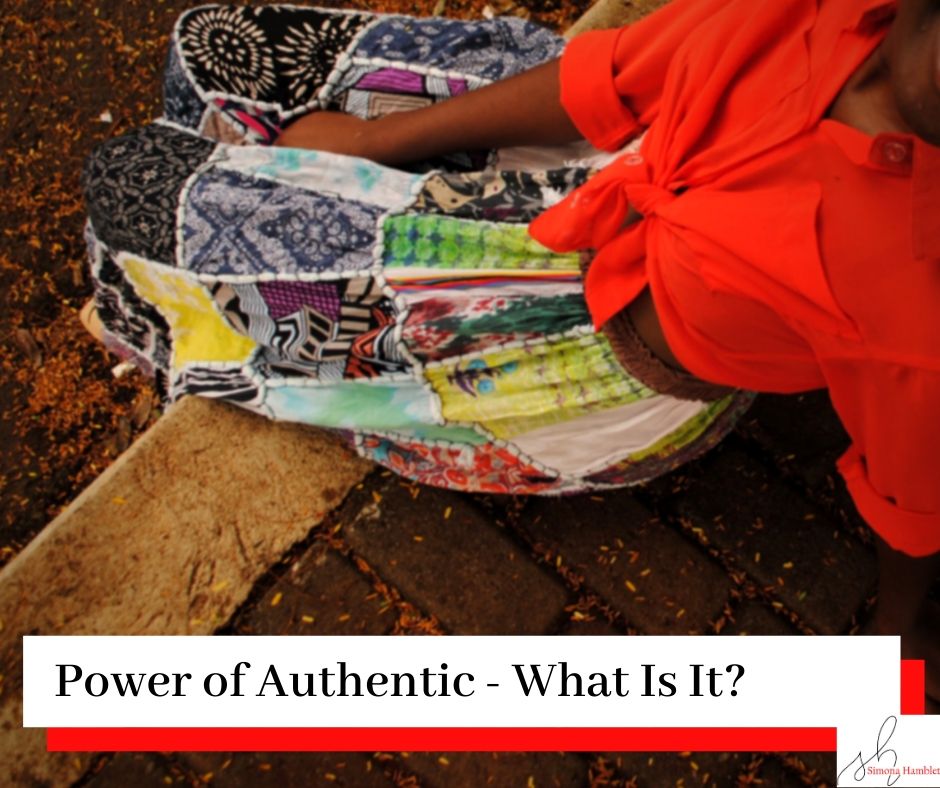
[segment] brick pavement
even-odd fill
[[[843,513],[831,463],[846,441],[825,400],[810,398],[762,398],[727,442],[698,461],[642,488],[566,499],[514,499],[456,494],[415,485],[378,469],[372,472],[331,515],[263,576],[222,632],[250,634],[556,634],[561,635],[846,633],[865,619],[875,578],[872,548],[859,538],[857,523]],[[524,786],[640,785],[826,785],[834,769],[833,755],[763,756],[756,754],[545,754],[376,753],[371,755],[195,754],[172,756],[124,756],[99,760],[81,783],[98,788],[135,784],[291,785]]]

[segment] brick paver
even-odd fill
[[[732,565],[746,571],[767,593],[793,610],[815,631],[826,634],[844,633],[876,582],[874,557],[870,549],[848,533],[786,483],[775,477],[731,440],[727,445],[718,448],[688,473],[686,489],[672,500],[676,512],[703,541],[718,551]]]
[[[381,635],[390,633],[395,623],[394,610],[378,595],[364,576],[343,556],[323,542],[315,542],[276,580],[256,602],[245,609],[232,624],[235,634],[287,635]]]
[[[520,527],[548,560],[583,578],[585,585],[622,614],[627,623],[646,634],[681,634],[705,632],[720,613],[730,590],[731,582],[720,566],[636,501],[629,491],[619,491],[600,496],[581,496],[561,499],[533,498],[520,516]]]
[[[180,763],[188,768],[190,776],[202,784],[210,784],[219,788],[288,788],[292,786],[345,786],[349,788],[390,788],[394,783],[392,776],[395,766],[361,753],[238,753],[232,754],[207,753],[179,755]]]
[[[805,785],[817,785],[816,776],[808,773],[801,773],[788,768],[776,757],[766,757],[757,772],[761,785],[770,786],[774,788],[800,788]],[[830,773],[834,775],[835,763],[833,756],[831,768],[827,771],[827,779]]]
[[[433,613],[451,634],[546,634],[553,631],[564,617],[569,595],[559,579],[534,563],[524,547],[516,543],[475,505],[471,497],[431,488],[412,486],[396,478],[386,478],[359,491],[352,502],[343,509],[340,533],[357,555],[362,556],[380,576],[390,582],[423,611]]]
[[[634,784],[639,788],[659,788],[663,786],[704,786],[708,788],[724,788],[738,784],[738,776],[744,772],[752,756],[738,753],[605,753],[601,755],[617,776]]]
[[[184,774],[171,768],[164,758],[153,754],[139,754],[121,753],[114,756],[89,783],[99,788],[121,788],[125,786],[134,786],[134,788],[166,788],[173,785],[187,784]]]
[[[410,753],[403,763],[419,778],[421,785],[431,788],[450,788],[454,786],[509,788],[581,788],[587,785],[588,771],[588,761],[580,755],[553,753]]]
[[[721,630],[721,635],[766,635],[779,636],[800,634],[799,630],[781,615],[768,608],[766,604],[753,600],[744,600],[734,607],[730,618]]]
[[[565,622],[562,628],[558,634],[565,636],[621,636],[625,634],[623,630],[612,625],[603,617],[589,618],[586,619],[582,618],[574,617]]]
[[[841,477],[836,471],[835,462],[849,445],[849,439],[831,406],[827,392],[818,391],[796,396],[761,396],[738,428],[738,433],[770,459],[776,472],[790,479],[806,490],[808,497],[841,522],[857,533],[866,534],[867,527],[857,511]]]
[[[220,788],[289,788],[293,786],[331,786],[353,788],[389,788],[400,783],[396,776],[406,773],[400,760],[393,756],[384,757],[353,753],[187,753],[168,756],[152,754],[128,754],[120,753],[111,758],[101,771],[82,784],[98,788],[166,788],[170,786],[196,786],[211,785]]]
[[[738,427],[739,433],[756,441],[781,469],[801,479],[810,490],[820,491],[826,487],[828,478],[835,474],[834,462],[848,447],[848,438],[832,408],[827,392],[819,391],[796,396],[768,395],[759,397]]]

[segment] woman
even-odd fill
[[[560,493],[632,483],[661,473],[717,442],[748,402],[743,390],[793,392],[826,386],[854,444],[838,465],[861,512],[878,536],[881,582],[874,632],[902,634],[904,654],[928,659],[928,693],[940,698],[940,657],[926,596],[940,565],[940,384],[937,265],[940,249],[940,3],[932,0],[800,0],[767,5],[741,0],[677,0],[630,29],[585,34],[565,48],[554,37],[517,22],[463,23],[288,9],[197,9],[180,20],[167,74],[167,122],[103,146],[86,172],[97,305],[110,339],[152,366],[173,396],[193,392],[225,397],[263,412],[349,430],[360,452],[416,479],[463,489]],[[643,137],[596,174],[608,158],[558,147],[583,140],[612,153]],[[423,176],[390,167],[425,162]]]

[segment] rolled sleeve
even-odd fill
[[[878,535],[894,549],[915,557],[923,557],[940,552],[940,513],[922,512],[902,508],[895,499],[876,490],[869,478],[865,459],[853,446],[838,460],[838,469],[844,479],[855,504],[860,514]]]
[[[595,147],[602,150],[615,151],[640,131],[638,120],[616,88],[615,79],[615,54],[622,29],[587,32],[574,38],[566,47],[561,60],[561,97],[562,105],[581,134]]]
[[[667,72],[681,46],[701,34],[704,24],[720,30],[719,18],[729,14],[729,20],[745,19],[754,9],[753,0],[672,0],[664,6],[634,24],[617,29],[586,32],[576,37],[567,45],[561,60],[561,101],[573,123],[585,138],[600,150],[616,151],[653,122],[658,113]]]

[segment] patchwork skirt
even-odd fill
[[[678,399],[639,381],[592,325],[584,304],[578,255],[552,253],[527,236],[528,222],[588,178],[601,161],[588,148],[468,152],[400,171],[348,156],[270,146],[290,119],[318,109],[335,109],[365,117],[429,105],[530,68],[560,54],[562,39],[518,18],[470,22],[279,6],[256,8],[218,6],[188,10],[174,29],[165,78],[165,115],[145,128],[105,143],[89,158],[83,178],[89,212],[87,232],[96,303],[109,346],[155,376],[169,401],[190,393],[222,399],[268,416],[339,430],[365,456],[417,481],[464,490],[510,493],[570,493],[638,483],[671,469],[717,443],[750,401],[750,394],[732,393],[713,399]]]

